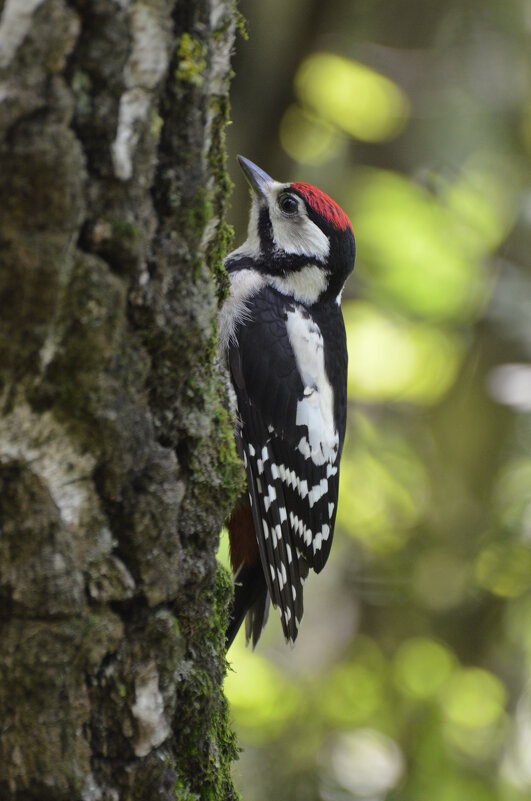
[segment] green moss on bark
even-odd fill
[[[187,710],[181,724],[183,735],[179,743],[194,771],[191,777],[178,776],[175,788],[176,799],[198,798],[202,801],[217,801],[221,799],[239,799],[238,794],[234,790],[230,773],[231,765],[238,755],[237,742],[231,725],[227,702],[223,694],[221,684],[226,669],[225,650],[225,636],[228,604],[232,594],[232,578],[222,566],[218,566],[216,577],[216,586],[211,600],[212,610],[209,620],[200,633],[211,650],[211,658],[220,665],[221,672],[213,682],[211,669],[192,667],[184,674],[182,690],[179,697],[181,710]]]
[[[184,32],[181,37],[178,47],[177,53],[178,57],[178,63],[175,74],[177,80],[195,84],[200,87],[204,80],[204,72],[207,66],[207,59],[208,53],[207,48],[204,42],[191,36],[189,32]]]
[[[241,487],[242,471],[235,450],[225,377],[216,352],[216,313],[228,287],[222,264],[232,234],[223,216],[230,183],[225,170],[224,135],[234,18],[231,0],[197,0],[192,13],[186,0],[144,2],[136,0],[119,9],[113,0],[86,3],[51,0],[34,8],[32,22],[6,75],[8,101],[0,106],[0,133],[10,132],[0,150],[0,189],[8,201],[0,223],[2,316],[0,334],[4,358],[0,367],[0,482],[2,486],[0,596],[5,635],[0,652],[0,697],[8,725],[0,728],[0,764],[8,766],[0,790],[7,797],[78,801],[82,798],[120,798],[126,801],[170,801],[174,798],[235,799],[229,768],[237,752],[223,693],[225,615],[232,587],[230,577],[216,571],[215,552],[222,522]],[[155,720],[141,712],[149,700]],[[20,742],[21,761],[11,758]]]

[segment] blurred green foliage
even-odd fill
[[[237,43],[230,151],[246,154],[280,180],[303,180],[316,184],[338,200],[352,219],[358,247],[356,270],[345,291],[343,303],[349,349],[349,422],[342,467],[337,529],[330,559],[321,576],[310,578],[305,590],[305,616],[295,649],[285,647],[275,611],[255,653],[245,649],[241,634],[229,654],[232,670],[225,684],[243,751],[234,775],[244,801],[349,801],[524,801],[531,798],[531,268],[531,102],[529,78],[531,18],[526,0],[443,0],[435,5],[416,0],[339,0],[326,4],[310,0],[240,0],[248,21],[249,43]],[[248,207],[247,192],[235,169],[234,223],[243,238]]]
[[[303,107],[307,107],[324,120],[353,137],[368,142],[380,141],[396,135],[403,126],[408,115],[409,105],[407,98],[395,83],[353,59],[347,59],[331,53],[315,53],[303,62],[298,69],[294,81],[295,92]]]

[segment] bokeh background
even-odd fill
[[[359,247],[355,272],[347,285],[343,306],[350,354],[348,435],[343,458],[338,522],[330,562],[306,587],[306,612],[295,649],[285,646],[275,612],[255,652],[245,649],[242,631],[228,656],[232,667],[225,684],[243,752],[233,774],[244,801],[384,801],[523,801],[531,798],[531,103],[531,3],[526,0],[240,0],[249,40],[239,37],[233,62],[232,125],[227,136],[234,187],[232,218],[238,244],[245,236],[249,195],[234,154],[245,154],[279,180],[304,180],[330,193],[350,215]],[[218,558],[226,562],[225,538]]]

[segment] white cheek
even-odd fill
[[[271,218],[275,246],[281,251],[289,254],[307,256],[313,260],[325,262],[329,254],[330,246],[329,239],[317,225],[305,216],[293,220],[274,213]]]

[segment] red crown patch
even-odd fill
[[[292,188],[302,196],[308,205],[336,228],[344,231],[348,228],[352,229],[349,218],[336,202],[325,193],[318,189],[308,184],[302,183],[292,183]]]

